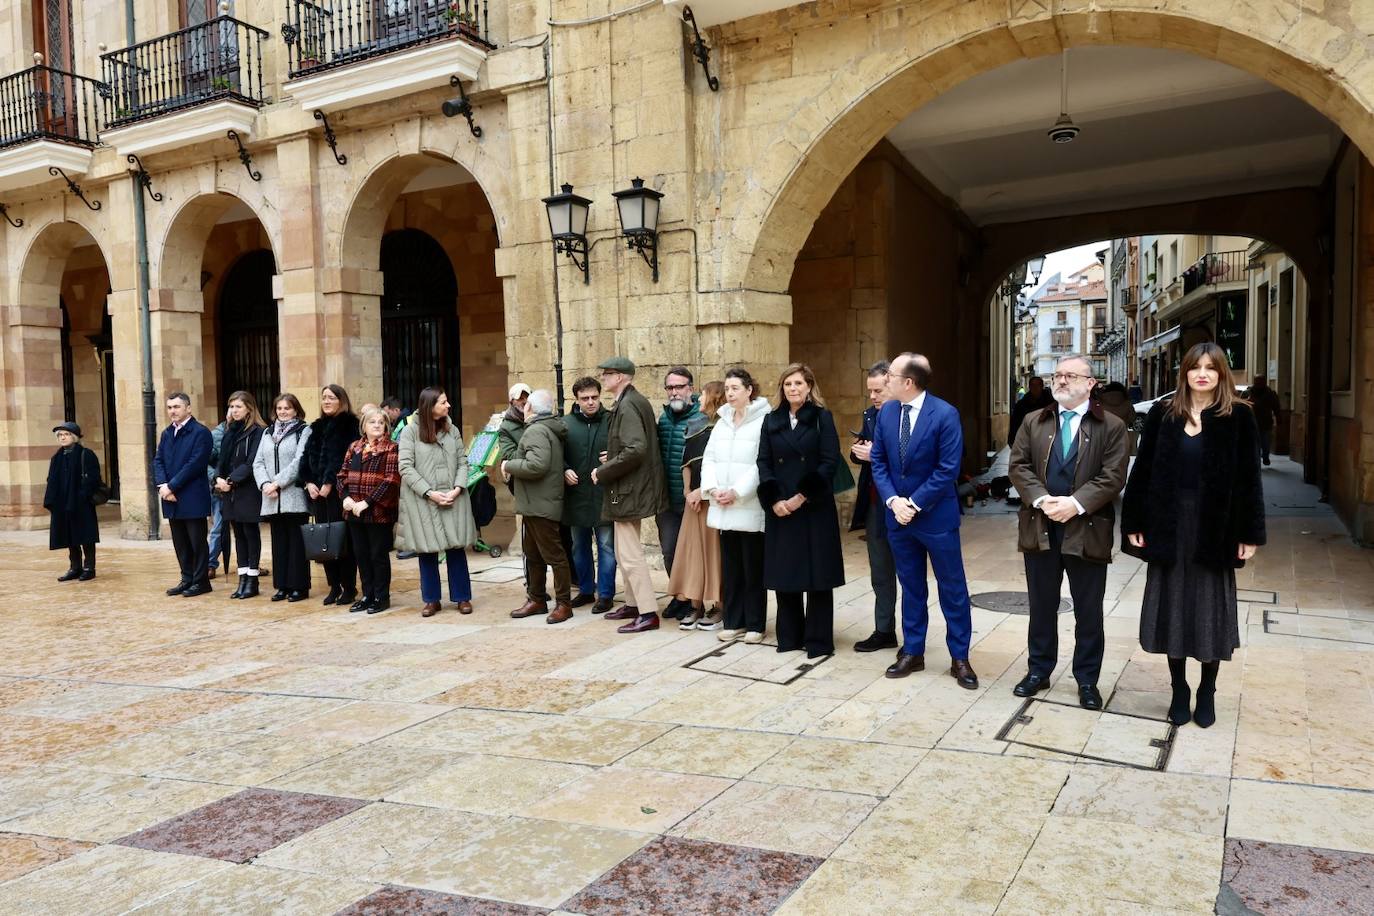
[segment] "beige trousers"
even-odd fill
[[[613,525],[616,562],[623,575],[628,604],[637,607],[641,614],[657,613],[657,598],[652,582],[641,538],[641,520],[629,521],[615,521]]]

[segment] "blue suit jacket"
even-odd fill
[[[927,392],[912,435],[904,462],[898,456],[901,403],[895,400],[887,402],[880,409],[875,427],[871,461],[873,479],[884,507],[890,531],[901,528],[886,503],[893,496],[909,497],[921,510],[907,527],[913,530],[932,534],[959,529],[960,515],[956,487],[962,463],[962,430],[957,410],[951,405]]]
[[[163,517],[170,519],[206,518],[211,514],[210,487],[206,472],[214,442],[210,430],[193,417],[187,422],[179,435],[173,435],[173,427],[164,428],[154,459],[154,486],[166,483],[177,497],[177,502],[161,501]]]

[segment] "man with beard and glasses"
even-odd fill
[[[699,395],[695,393],[692,373],[684,366],[673,366],[666,373],[664,387],[667,400],[657,421],[658,442],[666,477],[669,505],[666,510],[658,513],[655,518],[665,569],[671,577],[676,547],[685,509],[685,494],[680,469],[687,439],[701,431],[709,421],[699,411]],[[686,618],[691,610],[690,603],[673,598],[664,611],[664,617],[671,619]]]
[[[1104,655],[1103,606],[1108,564],[1112,558],[1115,522],[1114,500],[1125,485],[1129,457],[1126,425],[1089,396],[1096,382],[1087,359],[1073,354],[1059,361],[1054,374],[1052,394],[1056,403],[1026,417],[1011,450],[1009,475],[1020,496],[1018,548],[1024,555],[1030,610],[1028,637],[1028,673],[1012,690],[1017,697],[1029,697],[1048,688],[1058,657],[1057,619],[1062,579],[1067,572],[1075,617],[1074,673],[1082,708],[1101,710],[1103,700],[1096,686]]]

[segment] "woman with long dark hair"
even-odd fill
[[[389,608],[391,578],[390,553],[393,543],[393,530],[397,516],[400,480],[397,445],[390,438],[390,421],[384,410],[374,407],[363,410],[361,437],[349,446],[337,477],[343,508],[348,517],[347,525],[363,586],[362,597],[348,608],[350,612],[379,613]]]
[[[473,607],[466,553],[477,537],[467,488],[468,466],[462,435],[450,419],[450,403],[442,387],[428,387],[420,393],[416,410],[398,440],[398,465],[402,482],[396,543],[400,550],[418,554],[423,618],[439,612],[443,595],[439,574],[438,554],[445,553],[450,599],[461,614],[472,614]]]
[[[359,433],[358,418],[352,411],[347,390],[336,384],[327,384],[320,391],[321,416],[311,423],[311,434],[301,467],[301,478],[310,501],[310,508],[316,523],[345,521],[336,478],[349,445],[357,439]],[[322,562],[330,589],[322,604],[352,604],[357,598],[357,566],[346,538],[338,558]]]
[[[214,489],[220,497],[222,519],[232,527],[232,541],[237,550],[239,583],[237,590],[230,595],[230,599],[246,599],[259,595],[259,569],[261,554],[261,523],[262,494],[255,482],[254,466],[266,424],[251,393],[240,390],[232,393],[228,400],[228,422],[221,444],[219,461],[216,470]]]
[[[271,538],[273,583],[276,589],[271,601],[299,601],[309,597],[311,575],[301,530],[308,516],[307,495],[298,480],[302,456],[312,432],[304,420],[303,408],[295,394],[281,393],[273,401],[274,424],[262,435],[253,468],[255,481],[262,495],[261,516],[268,520]]]
[[[781,373],[777,406],[764,418],[758,457],[759,497],[765,511],[764,586],[777,594],[776,632],[779,652],[805,649],[809,659],[833,654],[833,590],[845,584],[842,551],[833,481],[841,455],[833,416],[824,403],[811,367],[795,362]]]
[[[1235,573],[1266,539],[1258,428],[1250,407],[1237,396],[1224,351],[1213,342],[1194,345],[1183,358],[1174,398],[1157,403],[1150,411],[1124,494],[1122,516],[1123,550],[1147,561],[1147,577],[1140,618],[1140,643],[1147,652],[1167,655],[1173,694],[1168,717],[1177,726],[1192,720],[1205,729],[1216,721],[1214,695],[1219,666],[1240,645]],[[1188,657],[1201,662],[1201,678],[1192,712],[1185,668]]]

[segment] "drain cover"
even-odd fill
[[[979,608],[999,612],[1023,615],[1029,615],[1030,610],[1028,595],[1023,592],[1002,591],[1004,592],[988,592],[971,595],[971,603]],[[1061,614],[1069,612],[1072,608],[1072,603],[1067,599],[1061,599],[1058,611]]]

